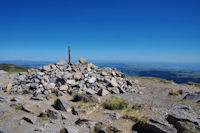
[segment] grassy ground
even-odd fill
[[[200,84],[199,83],[189,82],[186,84],[191,85],[196,87],[200,87]]]
[[[129,78],[134,79],[145,79],[154,81],[158,82],[167,83],[173,83],[173,81],[160,78],[154,77],[147,77],[133,76],[128,76]]]
[[[8,64],[0,64],[0,70],[3,70],[8,72],[9,73],[16,73],[21,72],[25,72],[31,67],[16,66],[18,65]]]

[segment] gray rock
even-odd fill
[[[98,95],[103,96],[105,96],[109,94],[109,93],[110,92],[105,89],[101,89],[98,91]]]
[[[76,72],[74,75],[74,79],[78,80],[81,79],[82,73],[80,72]]]
[[[48,117],[54,119],[58,119],[58,115],[59,115],[57,111],[55,110],[49,109],[45,111]]]
[[[184,115],[177,112],[177,114],[169,114],[166,119],[167,119],[167,121],[171,124],[173,124],[178,131],[179,132],[188,132],[188,129],[184,127],[187,127],[193,129],[199,130],[200,125],[200,121],[197,119],[190,117]]]
[[[80,132],[79,132],[78,128],[74,126],[67,126],[59,131],[61,132],[59,133],[82,133]]]
[[[5,132],[4,131],[0,129],[0,133],[7,133]]]
[[[109,91],[114,94],[119,94],[120,92],[118,88],[114,87],[110,88],[108,88]]]
[[[55,102],[54,106],[55,108],[55,109],[63,111],[70,112],[72,108],[73,104],[73,102],[67,101],[60,98],[58,98]]]
[[[31,98],[32,100],[43,101],[45,99],[41,96],[32,96]]]
[[[48,64],[47,66],[43,66],[42,70],[45,71],[50,71],[51,69],[51,68]]]
[[[190,106],[184,105],[178,105],[180,106],[175,106],[176,110],[177,109],[190,110],[192,108]]]
[[[67,80],[67,84],[71,85],[75,85],[76,83],[76,81],[74,80]]]
[[[91,78],[87,81],[91,84],[95,82],[96,80],[96,78],[94,77]]]
[[[119,92],[122,93],[126,93],[126,92],[123,88],[119,87],[118,88]]]
[[[68,86],[67,85],[63,85],[59,87],[60,92],[61,91],[65,91],[68,90]]]
[[[65,80],[69,79],[73,77],[73,74],[71,73],[65,73],[63,77]]]
[[[110,86],[113,87],[117,87],[118,85],[118,84],[115,78],[112,77],[111,81],[110,82]]]
[[[191,93],[186,95],[184,98],[184,99],[189,100],[195,102],[196,102],[200,101],[200,92],[194,92],[196,93]]]
[[[31,91],[32,90],[36,90],[35,89],[39,88],[39,85],[36,83],[32,83],[30,86]]]
[[[68,118],[65,114],[61,114],[61,118],[64,120],[68,119]]]
[[[122,130],[116,127],[112,126],[110,126],[109,129],[115,133],[123,132],[122,131]]]
[[[54,84],[56,83],[49,83],[46,87],[45,89],[50,90],[50,89],[54,89],[56,85]]]
[[[96,94],[97,92],[94,90],[90,88],[89,87],[86,91],[87,94],[92,95]]]
[[[140,121],[134,125],[132,129],[137,131],[139,132],[143,132],[147,133],[145,132],[158,133],[177,133],[177,130],[171,125],[169,125],[167,121],[163,119],[152,118],[148,118],[150,119],[144,123],[145,122],[140,122]]]
[[[81,59],[80,57],[79,62],[83,64],[87,63],[86,59],[82,58]]]
[[[0,96],[0,102],[8,102],[10,100],[6,98]]]
[[[113,112],[115,113],[109,113],[109,117],[113,120],[118,119],[121,117],[119,113],[117,112]]]
[[[29,104],[24,104],[22,108],[23,108],[23,110],[29,113],[30,113],[34,114],[33,109],[33,105]]]
[[[23,117],[22,118],[22,119],[29,123],[34,124],[35,124],[36,120],[36,118],[29,116],[25,116]]]

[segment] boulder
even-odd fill
[[[89,68],[93,68],[94,66],[94,65],[90,63],[91,64],[87,64],[88,69]]]
[[[60,92],[61,91],[65,91],[68,90],[68,86],[67,85],[63,85],[59,87]]]
[[[65,61],[67,60],[60,60],[60,61],[56,63],[56,65],[63,66],[69,64]]]
[[[82,73],[80,72],[76,72],[74,75],[74,79],[77,80],[81,79]]]
[[[134,125],[132,129],[137,131],[140,132],[149,133],[147,132],[152,133],[177,133],[177,131],[172,125],[168,124],[168,123],[165,119],[159,118],[161,119],[155,118],[148,118],[149,119],[148,120],[142,121],[138,120],[140,121]],[[146,118],[143,119],[148,119]]]
[[[89,78],[88,82],[91,84],[95,82],[96,80],[96,78],[94,77],[90,77],[92,78]]]
[[[196,127],[200,126],[200,120],[191,114],[189,113],[184,112],[186,113],[177,112],[175,113],[168,114],[167,118],[166,119],[169,123],[175,125],[176,128],[176,125],[178,129],[177,123],[178,124],[177,122],[181,122],[188,123],[198,126]]]
[[[70,112],[72,108],[73,104],[73,102],[67,101],[60,98],[58,98],[55,102],[54,106],[55,108],[55,109],[63,111]]]
[[[92,95],[96,94],[96,91],[90,88],[88,88],[87,90],[86,88],[86,93],[90,95]]]
[[[25,116],[23,117],[22,118],[22,119],[29,123],[34,124],[35,124],[36,120],[37,119],[31,116]]]
[[[109,93],[110,92],[105,89],[101,89],[98,91],[98,95],[103,96],[105,96],[109,94]]]
[[[200,101],[200,92],[194,92],[196,93],[191,93],[186,95],[184,98],[185,99],[191,101],[196,102]]]
[[[47,83],[46,89],[48,90],[56,88],[55,87],[55,83],[50,83],[48,85]]]
[[[113,87],[117,87],[118,85],[118,84],[115,78],[112,77],[111,81],[110,82],[110,86]]]
[[[48,65],[44,66],[42,68],[43,71],[50,71],[51,69],[52,68]]]
[[[30,113],[34,114],[33,109],[33,105],[29,104],[24,104],[22,108],[23,110],[29,113]]]
[[[67,80],[67,84],[71,85],[75,85],[76,83],[76,81],[74,80]]]
[[[86,59],[82,58],[81,59],[80,57],[79,62],[83,64],[87,63]]]
[[[39,87],[38,83],[32,83],[29,88],[32,90],[36,90],[38,87],[39,89]]]
[[[9,83],[7,86],[6,90],[4,91],[9,92],[10,91],[12,87],[12,83]]]
[[[74,76],[73,75],[72,73],[66,73],[63,77],[65,80],[70,79]]]
[[[51,109],[46,110],[45,112],[49,118],[56,119],[58,119],[58,115],[59,115],[58,111]]]

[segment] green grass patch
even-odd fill
[[[129,78],[134,79],[141,79],[150,80],[158,82],[167,83],[171,83],[169,84],[173,83],[173,80],[168,80],[160,78],[154,77],[149,77],[135,76],[128,76]]]
[[[81,101],[86,103],[89,102],[94,103],[98,103],[98,99],[96,97],[88,95],[82,94],[77,94],[73,96],[73,100],[72,101],[76,102],[80,102]]]
[[[139,104],[134,104],[132,107],[132,109],[137,110],[141,108],[142,106]]]
[[[95,107],[96,103],[89,102],[85,102],[81,101],[80,102],[76,102],[75,105],[78,105],[78,108],[82,110],[85,110],[90,109],[94,107]]]
[[[3,70],[8,72],[9,73],[14,73],[23,72],[27,72],[28,69],[30,69],[30,67],[16,66],[18,65],[8,64],[0,64],[0,70]]]
[[[49,118],[47,114],[43,113],[42,113],[37,117],[39,117],[44,121],[48,120]]]
[[[199,106],[200,108],[200,103],[196,103],[189,101],[185,99],[182,99],[180,100],[181,104],[186,105],[195,106]]]
[[[94,107],[99,103],[96,97],[83,94],[78,94],[74,95],[72,102],[73,101],[74,101],[76,106],[77,104],[78,106],[78,108],[82,110],[92,109]]]
[[[129,106],[128,102],[123,99],[119,98],[115,96],[112,96],[104,102],[103,105],[105,109],[114,110],[122,110],[128,108]]]
[[[185,125],[181,127],[184,129],[183,133],[198,133],[199,131],[199,130],[195,128],[188,125]]]
[[[148,120],[145,116],[144,113],[139,110],[136,110],[134,109],[129,108],[123,111],[124,116],[127,116],[124,118],[128,119],[127,118],[132,120],[136,122],[139,122],[140,124],[144,124],[148,122]]]
[[[44,98],[47,99],[53,99],[54,97],[55,96],[51,93],[44,95]]]
[[[200,87],[200,84],[198,83],[192,82],[188,82],[187,84],[192,86],[199,87]]]
[[[19,104],[14,108],[17,110],[23,110],[23,104]]]
[[[99,122],[99,123],[96,124],[94,128],[95,133],[98,133],[103,126],[103,124]]]
[[[180,94],[180,91],[178,90],[171,90],[167,93],[169,93],[169,95],[175,96],[176,94],[176,96]]]

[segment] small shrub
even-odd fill
[[[137,110],[141,108],[142,106],[140,104],[136,104],[132,106],[132,109]]]
[[[139,120],[140,124],[144,125],[145,124],[149,121],[146,117],[141,117]]]
[[[180,91],[178,90],[171,90],[170,92],[169,90],[169,95],[179,95],[180,93]]]
[[[184,125],[183,127],[182,125],[183,131],[183,133],[198,133],[199,132],[197,128],[196,130],[195,128],[188,125]]]
[[[110,98],[105,101],[103,105],[104,105],[104,108],[112,110],[121,110],[127,108],[129,106],[128,102],[123,99],[119,98],[115,96],[111,96]]]
[[[81,101],[86,103],[89,102],[94,103],[98,103],[98,99],[93,96],[91,96],[83,94],[78,94],[74,95],[74,96],[72,101],[76,102],[80,102]]]
[[[99,131],[102,127],[102,122],[101,124],[100,122],[96,124],[94,128],[94,130],[96,133],[100,132]]]
[[[37,117],[39,117],[44,121],[48,120],[49,118],[47,114],[43,113],[42,113]]]
[[[17,110],[23,110],[23,105],[22,104],[18,104],[15,108]]]
[[[189,82],[186,84],[191,85],[196,87],[200,87],[200,84],[198,83],[193,82]]]
[[[95,103],[87,102],[88,103],[83,102],[79,102],[76,104],[79,104],[79,109],[84,109],[82,110],[93,108],[91,107],[95,107],[96,104]]]
[[[54,97],[52,93],[48,93],[50,94],[46,94],[44,97],[44,98],[49,99],[53,99]]]
[[[129,108],[129,109],[126,110],[124,114],[128,116],[134,117],[136,120],[140,120],[143,116],[143,114],[137,110],[134,110]]]

